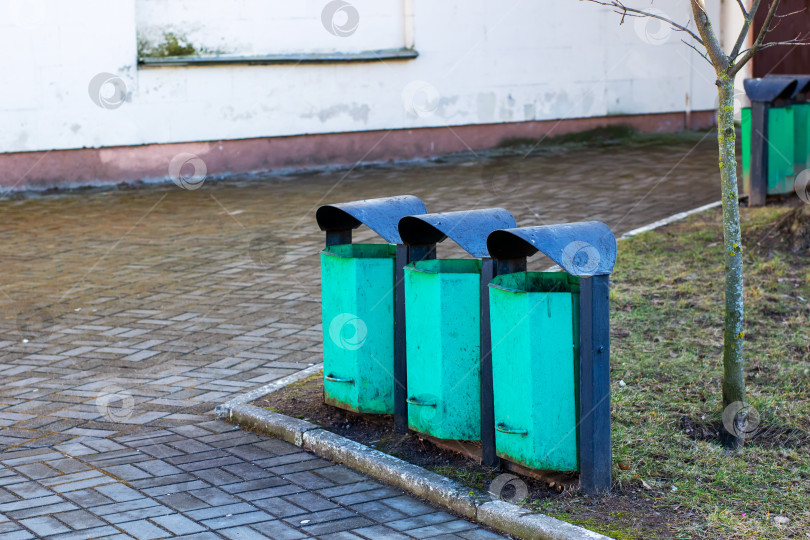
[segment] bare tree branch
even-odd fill
[[[707,53],[717,73],[719,73],[726,70],[730,62],[729,58],[725,54],[717,37],[712,28],[710,19],[704,8],[702,0],[690,0],[695,21],[702,40],[702,44],[706,47]]]
[[[810,46],[810,42],[806,41],[799,41],[789,40],[791,41],[779,42],[771,42],[764,44],[760,47],[759,46],[758,52],[775,46]]]
[[[687,33],[700,44],[704,44],[700,37],[688,28],[673,21],[671,19],[641,10],[625,6],[620,0],[579,0],[595,3],[603,6],[615,8],[617,13],[622,15],[622,23],[626,16],[653,18],[664,22],[670,25],[676,30]]]
[[[733,61],[738,56],[747,36],[755,15],[758,10],[761,0],[753,0],[751,10],[746,15],[744,24],[741,30],[734,47],[729,56]]]
[[[764,22],[755,40],[750,48],[741,51],[761,4],[763,0],[752,0],[750,9],[746,11],[743,0],[737,0],[738,5],[746,18],[730,55],[726,55],[714,30],[705,7],[705,0],[690,0],[693,16],[697,29],[697,34],[686,26],[679,24],[664,16],[627,6],[620,0],[580,0],[611,8],[622,17],[620,24],[624,23],[626,17],[636,17],[657,19],[670,25],[673,29],[686,33],[706,49],[705,53],[687,41],[681,40],[713,65],[721,81],[732,77],[760,50],[774,46],[799,45],[810,45],[810,43],[804,41],[810,34],[801,39],[798,37],[792,40],[763,44],[765,37],[773,28],[771,27],[775,18],[779,22],[784,18],[805,11],[805,9],[782,15],[775,15],[781,0],[771,0]]]
[[[764,39],[770,28],[770,25],[774,18],[777,9],[780,3],[780,0],[772,0],[770,7],[759,33],[751,48],[729,69],[729,76],[732,77],[751,59],[762,46]]]
[[[711,65],[712,65],[712,63],[708,56],[707,57],[706,53],[698,49],[693,45],[684,40],[681,40],[681,42],[693,49],[696,52],[703,58]]]
[[[786,14],[780,15],[775,15],[775,18],[780,19],[786,18],[791,16],[794,15],[802,13],[808,10],[806,9],[808,8],[802,8],[802,9],[791,12]]]

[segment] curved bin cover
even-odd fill
[[[471,210],[417,215],[412,215],[402,218],[399,224],[399,232],[405,244],[414,245],[435,244],[449,238],[474,257],[485,258],[490,256],[487,247],[487,237],[492,232],[499,229],[515,227],[516,223],[511,213],[501,208]]]
[[[610,228],[603,223],[596,221],[555,225],[516,228],[494,231],[487,239],[488,250],[494,258],[503,260],[529,257],[539,251],[546,255],[571,275],[580,276],[606,275],[612,273],[616,259],[616,239]]]
[[[316,213],[316,219],[321,230],[325,231],[354,229],[363,224],[367,226],[389,243],[396,244],[402,243],[398,229],[398,223],[402,217],[414,214],[424,214],[427,210],[425,204],[417,197],[411,195],[399,196],[332,204],[321,206]]]
[[[774,79],[796,80],[797,85],[791,97],[792,99],[796,99],[801,94],[806,94],[810,93],[810,75],[783,75],[767,75],[766,79]]]
[[[746,93],[751,101],[766,102],[771,103],[778,99],[789,99],[793,96],[798,84],[795,78],[765,77],[767,78],[745,79],[743,84]]]

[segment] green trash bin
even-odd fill
[[[480,288],[481,261],[477,259],[436,259],[415,262],[406,266],[404,273],[407,347],[408,421],[410,429],[442,439],[457,440],[480,440]]]
[[[563,272],[520,272],[496,276],[489,284],[496,449],[498,456],[534,469],[561,471],[579,471],[578,456],[579,334],[580,278]]]
[[[394,381],[393,376],[394,340],[394,281],[396,245],[386,244],[343,244],[328,247],[321,252],[321,267],[324,367],[324,401],[331,405],[355,412],[393,414]]]
[[[796,129],[794,112],[795,106],[771,107],[768,114],[768,171],[767,194],[784,194],[792,192],[795,173],[794,166],[794,157],[796,153]],[[742,108],[741,116],[743,187],[744,193],[750,193],[751,175],[752,113],[751,108]]]

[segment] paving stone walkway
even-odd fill
[[[710,136],[700,144],[690,141],[666,147],[591,149],[495,160],[466,156],[440,164],[327,172],[210,182],[194,192],[170,186],[100,190],[0,199],[0,483],[0,538],[162,538],[166,537],[298,539],[498,538],[496,534],[276,439],[245,432],[213,417],[213,407],[236,395],[321,361],[318,254],[323,237],[314,224],[314,209],[321,203],[406,193],[422,196],[431,211],[501,205],[513,211],[520,225],[600,218],[620,232],[717,199],[716,152]],[[452,247],[440,246],[440,256],[458,253]],[[359,231],[359,240],[373,238],[369,231]]]
[[[181,536],[192,538],[353,539],[362,538],[455,538],[480,539],[500,537],[340,466],[319,458],[285,442],[238,430],[222,421],[203,421],[162,429],[143,429],[133,434],[116,436],[100,430],[67,429],[73,437],[67,442],[52,446],[21,449],[3,455],[0,476],[0,509],[4,523],[0,524],[0,537],[9,539],[56,535],[60,538],[134,537],[148,539]]]

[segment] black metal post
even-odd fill
[[[590,277],[582,277],[580,283],[580,478],[583,491],[587,494],[595,494],[609,491],[611,487],[612,460],[611,445],[610,412],[609,285],[609,275],[599,275]]]
[[[495,261],[490,258],[483,258],[481,272],[480,303],[480,349],[481,409],[480,413],[481,419],[482,465],[490,467],[500,467],[500,459],[496,454],[495,439],[493,373],[491,352],[491,330],[489,304],[489,283],[495,275]]]
[[[347,229],[345,230],[326,230],[326,239],[325,246],[328,247],[335,245],[352,244],[352,229]]]
[[[396,247],[394,304],[394,386],[394,416],[395,432],[400,433],[407,433],[408,429],[407,408],[407,376],[406,353],[405,308],[404,279],[404,267],[409,263],[409,251],[408,246],[400,244]]]
[[[436,258],[436,244],[425,244],[423,245],[413,245],[409,246],[409,262],[416,262],[424,260],[432,260]]]
[[[397,245],[394,299],[395,309],[394,380],[394,426],[397,433],[408,433],[407,402],[407,348],[406,344],[404,267],[412,261],[435,259],[436,255],[436,244],[410,246],[404,245]]]
[[[489,306],[489,283],[495,276],[499,275],[526,271],[527,263],[526,258],[496,260],[491,258],[483,258],[481,276],[481,334],[480,338],[481,354],[481,424],[482,464],[491,467],[500,467],[500,460],[496,451],[495,436],[494,397],[491,334],[491,324]]]
[[[494,265],[495,265],[494,276],[520,272],[526,272],[527,268],[527,262],[526,258],[516,258],[514,259],[496,259]]]
[[[753,101],[751,106],[752,120],[750,182],[748,206],[764,206],[767,198],[768,178],[769,161],[768,134],[769,113],[770,103],[762,101]]]

